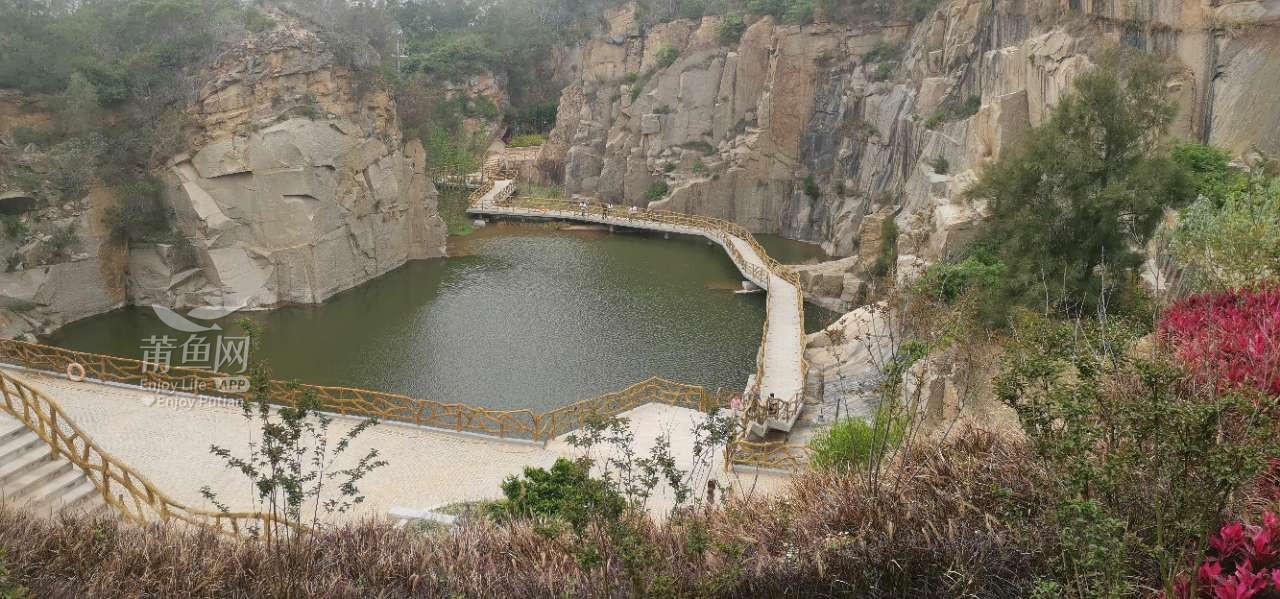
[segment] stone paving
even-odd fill
[[[8,368],[4,370],[56,400],[75,423],[88,433],[99,447],[136,469],[172,498],[198,508],[213,509],[199,492],[207,484],[232,511],[251,509],[252,491],[243,475],[230,470],[209,451],[211,444],[226,447],[239,456],[245,455],[254,430],[237,406],[221,400],[160,393],[143,389],[72,381],[58,376]],[[528,466],[549,466],[559,457],[577,457],[581,453],[560,438],[543,445],[466,435],[384,422],[361,435],[334,468],[347,468],[372,447],[390,464],[371,473],[359,486],[367,500],[339,519],[384,516],[391,508],[431,508],[450,503],[498,498],[500,481]],[[703,415],[697,411],[649,403],[621,415],[631,420],[638,451],[645,452],[663,432],[670,435],[674,453],[683,465],[691,463],[692,427]],[[715,455],[712,466],[696,483],[700,489],[707,473],[743,492],[770,492],[785,486],[789,477],[739,466],[734,472],[724,472],[719,454]],[[655,517],[668,512],[669,493],[662,490],[649,505]],[[354,419],[336,417],[329,436],[336,439],[357,423]]]

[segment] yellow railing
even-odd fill
[[[724,457],[726,469],[734,465],[750,465],[766,468],[796,470],[804,468],[809,462],[809,447],[802,445],[788,444],[784,442],[754,442],[742,440],[737,440],[726,447]]]
[[[271,516],[257,512],[221,512],[191,508],[172,499],[142,475],[95,444],[91,437],[73,422],[57,402],[10,375],[0,372],[0,392],[3,396],[3,410],[19,420],[42,439],[56,455],[66,459],[83,472],[102,496],[105,502],[131,521],[142,524],[149,521],[182,522],[211,529],[226,534],[238,534],[255,531],[265,535],[272,535]]]
[[[355,388],[313,385],[275,380],[271,382],[271,397],[280,403],[295,402],[306,394],[313,394],[323,411],[339,414],[376,417],[380,420],[497,437],[545,441],[576,428],[591,418],[611,417],[645,403],[661,403],[706,411],[725,405],[723,400],[708,393],[705,388],[654,377],[630,386],[620,391],[576,402],[542,413],[525,410],[494,410],[457,403],[446,403],[409,397],[405,395]],[[236,398],[241,394],[220,392],[216,385],[226,374],[174,366],[159,373],[155,365],[128,358],[88,353],[10,339],[0,339],[0,362],[61,375],[71,369],[84,378],[160,390],[173,390],[206,395]]]

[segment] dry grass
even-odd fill
[[[874,494],[865,476],[854,474],[808,474],[797,479],[789,493],[770,499],[730,499],[721,506],[689,512],[660,526],[642,520],[637,533],[653,556],[644,579],[663,581],[664,595],[703,596],[1014,597],[1026,593],[1037,556],[1026,544],[1037,535],[1021,521],[1016,529],[1005,518],[1040,501],[1028,482],[1023,450],[981,433],[967,433],[948,446],[922,446],[914,449],[900,480],[881,483]],[[397,529],[382,522],[341,527],[275,550],[262,543],[215,538],[209,534],[155,527],[141,528],[107,520],[69,519],[50,523],[10,509],[0,511],[0,541],[11,577],[41,597],[369,597],[523,597],[636,596],[617,562],[586,570],[578,564],[569,534],[555,536],[539,523],[524,522],[504,526],[480,522],[452,532],[425,534]]]

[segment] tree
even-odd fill
[[[1011,293],[1029,304],[1046,304],[1072,313],[1091,308],[1129,278],[1141,260],[1132,248],[1140,247],[1151,234],[1166,206],[1184,204],[1194,194],[1189,180],[1167,156],[1161,142],[1177,109],[1164,94],[1167,70],[1150,55],[1138,53],[1110,53],[1093,70],[1077,77],[1073,91],[1061,100],[1046,123],[1028,132],[1020,145],[985,170],[967,196],[989,202],[990,215],[980,240],[1007,266]]]
[[[95,87],[81,72],[76,72],[71,75],[65,90],[59,99],[59,115],[62,125],[70,135],[82,135],[94,129],[99,124],[99,112],[98,95]]]

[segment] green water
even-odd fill
[[[245,314],[259,323],[265,337],[258,356],[267,358],[276,377],[318,384],[360,387],[403,393],[410,396],[493,407],[544,409],[621,388],[654,375],[711,387],[742,388],[753,369],[763,321],[764,295],[734,294],[742,279],[722,249],[700,238],[561,230],[551,226],[500,224],[452,240],[451,259],[415,262],[316,306],[296,306],[232,316],[222,321],[227,336],[239,333],[233,321]],[[71,324],[46,339],[50,343],[79,350],[141,357],[145,337],[167,334],[181,342],[190,335],[169,329],[147,308],[126,308]],[[812,327],[826,324],[812,307],[806,319]]]

